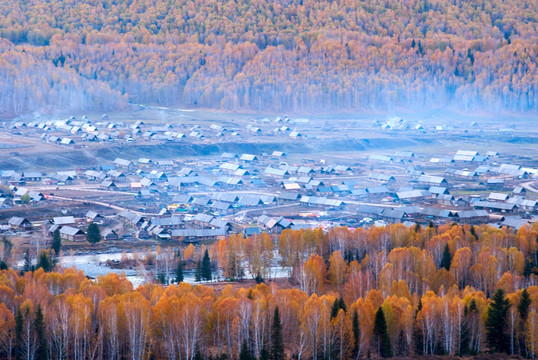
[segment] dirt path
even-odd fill
[[[538,189],[537,189],[533,187],[533,182],[527,182],[520,185],[522,186],[522,187],[526,189],[526,190],[534,193],[538,193]]]
[[[49,199],[56,200],[65,200],[84,203],[89,203],[106,207],[121,211],[127,210],[141,216],[156,216],[159,214],[147,213],[146,213],[122,207],[108,203],[98,201],[82,199],[78,199],[67,197],[55,196],[51,195],[50,194]]]

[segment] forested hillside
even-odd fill
[[[398,1],[374,0],[351,1],[345,0],[233,0],[226,1],[204,0],[110,0],[104,1],[82,0],[5,0],[0,6],[0,114],[18,114],[34,110],[88,110],[121,108],[129,102],[216,108],[291,111],[387,109],[398,107],[417,108],[452,105],[467,109],[534,111],[538,110],[537,31],[537,8],[534,0],[470,0],[420,0]]]
[[[178,269],[174,276],[179,285],[165,286],[149,283],[135,289],[125,277],[113,273],[90,281],[80,272],[70,269],[51,272],[48,251],[42,250],[37,270],[22,274],[11,269],[0,271],[0,357],[32,359],[275,359],[343,359],[419,355],[469,355],[488,352],[518,354],[530,358],[538,357],[538,224],[513,232],[505,228],[501,230],[486,226],[450,225],[406,228],[402,223],[381,228],[361,229],[334,228],[325,234],[322,230],[286,231],[273,243],[267,234],[245,238],[235,235],[211,245],[208,251],[193,251],[192,244],[174,261]],[[217,293],[211,285],[192,286],[182,282],[182,265],[194,261],[208,264],[210,271],[222,270],[228,279],[239,279],[246,270],[263,278],[273,257],[273,249],[278,249],[282,266],[290,266],[291,288],[281,288],[269,282],[249,288],[227,286]],[[147,258],[162,271],[173,267],[167,249]],[[167,284],[167,274],[158,277]]]

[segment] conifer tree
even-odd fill
[[[420,312],[422,308],[422,303],[420,298],[419,301],[417,309],[415,313],[415,318],[412,335],[414,348],[414,354],[417,355],[423,355],[424,351],[424,341],[423,334],[422,330],[416,320],[417,318],[418,313]]]
[[[508,348],[507,323],[507,312],[510,306],[509,300],[504,298],[504,292],[502,289],[498,289],[493,295],[487,311],[487,317],[485,325],[487,333],[486,336],[487,343],[491,352],[507,352]]]
[[[91,223],[88,228],[87,233],[87,241],[93,244],[97,243],[101,241],[101,235],[100,230],[97,224],[93,223]]]
[[[343,310],[347,313],[347,308],[344,300],[343,297],[340,297],[339,300],[339,308]]]
[[[60,254],[61,246],[61,237],[59,229],[57,228],[53,233],[53,237],[51,245],[51,250],[52,248],[57,256]]]
[[[441,268],[445,268],[448,272],[450,269],[452,258],[449,248],[448,244],[445,244],[445,245],[440,266]]]
[[[379,307],[376,313],[373,332],[374,338],[377,344],[379,355],[384,358],[392,357],[392,352],[388,330],[385,317],[383,311],[381,307]]]
[[[260,356],[259,360],[269,360],[269,353],[265,345],[264,344],[260,352]]]
[[[359,355],[360,343],[360,331],[359,320],[357,311],[356,310],[353,314],[352,322],[352,326],[354,341],[353,356],[358,359]]]
[[[336,299],[333,304],[331,309],[330,318],[332,319],[336,317],[340,308],[339,305],[339,301],[340,300]]]
[[[459,350],[458,355],[463,356],[461,355],[465,355],[469,353],[469,333],[468,322],[469,308],[466,304],[464,307],[464,316],[460,326],[460,339]]]
[[[34,320],[34,325],[35,331],[37,335],[38,340],[37,357],[38,360],[47,360],[47,344],[45,332],[45,325],[43,313],[40,305],[38,305],[35,315]]]
[[[175,282],[179,284],[180,283],[184,281],[183,266],[183,261],[180,259],[179,259],[176,271],[175,278]]]
[[[526,326],[529,310],[531,304],[531,300],[528,292],[526,288],[522,290],[520,301],[517,308],[520,318],[519,345],[523,352],[526,347]]]
[[[31,271],[32,269],[31,261],[29,251],[30,250],[26,250],[24,256],[24,260],[23,271],[26,272]]]
[[[478,237],[476,233],[474,225],[471,225],[471,227],[470,232],[472,236],[473,236],[475,240],[478,240]]]
[[[195,277],[195,281],[198,282],[200,282],[202,279],[202,274],[201,276],[202,270],[202,264],[200,260],[199,259],[196,263]]]
[[[251,360],[253,359],[250,353],[247,342],[246,340],[243,340],[240,353],[239,356],[239,360]]]
[[[42,268],[45,272],[49,272],[53,269],[55,264],[50,255],[50,250],[41,250],[38,257],[38,260],[36,268]]]
[[[212,276],[211,261],[209,257],[208,251],[206,248],[204,255],[202,259],[201,268],[201,278],[206,281],[210,281],[212,278]]]
[[[282,331],[282,327],[279,312],[278,306],[276,306],[274,311],[272,327],[271,328],[271,360],[281,360],[285,359],[284,346]]]

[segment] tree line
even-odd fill
[[[417,0],[395,3],[379,0],[347,2],[343,0],[329,1],[292,0],[275,3],[268,0],[216,2],[212,0],[200,0],[104,2],[58,0],[22,2],[10,0],[0,3],[0,113],[22,113],[31,111],[121,109],[130,102],[199,107],[288,111],[389,109],[398,107],[421,108],[445,104],[467,109],[478,109],[532,111],[537,110],[536,71],[536,8],[532,1],[473,1]]]
[[[532,358],[537,357],[538,335],[538,296],[536,258],[538,254],[538,225],[523,227],[516,233],[506,228],[496,229],[488,226],[450,225],[407,228],[399,223],[384,228],[358,229],[336,228],[326,232],[319,230],[286,231],[273,240],[267,234],[246,238],[234,235],[202,249],[189,246],[179,258],[178,271],[186,263],[194,264],[201,278],[222,270],[228,279],[238,279],[237,275],[256,277],[261,283],[252,287],[192,285],[183,282],[182,273],[176,273],[177,285],[164,285],[149,281],[135,289],[125,276],[113,273],[90,280],[80,271],[58,267],[47,273],[42,267],[34,271],[1,270],[0,277],[0,355],[12,359],[123,359],[161,358],[178,359],[349,359],[417,355],[470,355],[488,352],[502,352]],[[264,261],[274,249],[278,250],[280,265],[289,269],[289,285],[279,285],[265,278]],[[159,262],[168,251],[160,249],[153,260]],[[168,266],[156,265],[157,269],[175,269],[171,262]]]

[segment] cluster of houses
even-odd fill
[[[128,234],[118,234],[110,228],[105,230],[108,240],[128,238],[195,241],[217,239],[231,232],[278,232],[301,224],[298,214],[305,211],[317,213],[332,219],[355,217],[364,217],[391,222],[488,222],[494,213],[507,221],[506,226],[528,222],[538,212],[537,195],[525,185],[538,179],[538,169],[505,163],[497,152],[488,152],[482,155],[475,151],[460,150],[450,157],[431,158],[408,151],[398,151],[390,155],[371,155],[342,164],[299,158],[278,150],[268,153],[248,153],[236,154],[227,152],[200,160],[154,159],[147,158],[131,159],[117,158],[110,163],[96,168],[60,171],[52,173],[35,172],[0,171],[0,182],[10,190],[0,195],[0,209],[31,203],[46,201],[50,194],[38,189],[44,185],[55,185],[60,191],[64,185],[80,185],[103,192],[111,192],[105,197],[113,204],[116,192],[132,198],[122,205],[130,209],[117,213],[117,220],[128,225]],[[85,238],[84,227],[71,223],[58,224],[55,218],[50,224],[58,227],[65,239],[76,241]],[[9,228],[25,229],[28,222],[10,218]],[[143,211],[135,211],[142,204],[155,208],[151,216]],[[212,131],[225,131],[223,127],[214,126]]]
[[[131,123],[111,120],[108,115],[103,114],[100,119],[92,121],[86,116],[78,118],[72,116],[66,119],[56,120],[43,120],[39,117],[31,121],[18,121],[11,124],[8,128],[15,134],[39,136],[42,142],[63,146],[78,147],[87,145],[91,142],[100,143],[154,141],[158,142],[167,141],[210,141],[221,140],[225,138],[231,139],[242,136],[283,136],[293,139],[300,139],[306,136],[303,132],[297,129],[297,127],[308,123],[308,119],[292,119],[288,117],[277,117],[272,120],[265,117],[252,119],[244,126],[236,126],[229,128],[215,123],[205,127],[198,124],[193,125],[164,123],[157,124],[152,122],[145,123],[141,120]]]

